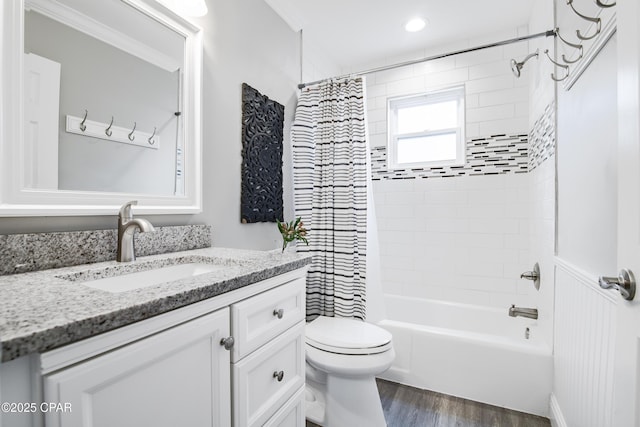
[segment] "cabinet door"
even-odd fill
[[[217,426],[226,427],[230,425],[230,354],[220,344],[220,339],[229,335],[229,310],[227,308],[185,323],[77,365],[44,377],[44,401],[71,404],[71,412],[46,413],[46,427],[134,427]]]

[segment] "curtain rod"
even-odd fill
[[[351,73],[335,77],[327,78],[311,82],[298,84],[298,89],[300,89],[330,80],[335,79],[340,79],[355,75],[364,75],[373,73],[402,67],[430,61],[456,55],[499,46],[515,43],[541,37],[548,37],[556,35],[556,30],[547,30],[547,31],[525,36],[510,39],[484,45],[436,55],[415,60],[412,60],[380,67],[370,69],[354,73]]]

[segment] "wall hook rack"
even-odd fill
[[[584,51],[583,46],[582,44],[573,43],[566,40],[562,37],[559,31],[559,28],[556,28],[556,34],[561,41],[567,45],[571,47],[579,50],[579,54],[578,56],[575,60],[571,60],[567,58],[563,53],[562,58],[562,59],[565,63],[569,64],[573,64],[579,61],[583,56]]]
[[[157,134],[157,128],[154,127],[154,131],[151,133],[136,130],[137,124],[135,121],[133,129],[114,125],[114,118],[112,115],[110,123],[106,123],[89,120],[85,116],[84,118],[66,115],[66,132],[119,143],[154,149],[159,149],[160,141],[160,135]]]
[[[551,73],[551,77],[553,81],[559,82],[564,80],[569,77],[569,65],[562,64],[555,61],[549,54],[549,50],[545,49],[544,53],[551,62],[555,65],[561,68],[565,69],[566,72],[563,78],[557,78],[554,73]]]
[[[567,0],[567,4],[572,10],[576,15],[585,20],[594,23],[596,26],[596,32],[590,36],[586,36],[582,34],[580,30],[576,30],[577,37],[581,40],[590,40],[596,37],[600,33],[601,29],[601,19],[598,17],[590,17],[583,14],[577,11],[573,5],[573,0]]]

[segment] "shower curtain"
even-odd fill
[[[366,283],[367,177],[367,150],[363,78],[358,77],[324,82],[304,89],[299,98],[292,129],[294,202],[296,217],[301,217],[308,231],[309,245],[297,245],[298,252],[309,252],[313,258],[307,278],[307,317],[310,321],[319,315],[365,319],[366,309],[365,287]]]

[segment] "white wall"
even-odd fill
[[[285,106],[284,153],[284,172],[283,177],[285,205],[285,216],[288,220],[293,214],[290,166],[289,131],[296,101],[296,86],[300,78],[299,37],[263,0],[241,0],[232,2],[216,0],[208,0],[209,14],[195,21],[205,29],[204,48],[204,137],[203,146],[204,212],[192,219],[213,226],[214,246],[271,249],[278,247],[280,236],[274,223],[240,224],[241,157],[241,84],[245,82],[270,98]]]
[[[387,293],[504,307],[514,304],[531,306],[533,290],[532,283],[519,279],[520,274],[532,267],[529,248],[530,232],[529,215],[531,204],[527,173],[508,173],[503,175],[454,177],[450,178],[383,179],[373,182],[382,257],[383,290]],[[527,67],[519,80],[510,71],[510,58],[522,59],[530,50],[526,42],[442,59],[367,76],[367,94],[369,126],[372,147],[384,147],[386,143],[386,105],[388,97],[423,92],[427,90],[464,83],[466,88],[466,126],[467,140],[500,134],[513,135],[527,135],[529,127],[529,81]],[[470,40],[450,48],[456,49],[511,38],[528,33],[522,28],[508,33],[490,35],[484,40]],[[443,47],[441,53],[450,47]]]
[[[519,279],[519,274],[529,268],[529,224],[528,220],[529,202],[528,178],[525,174],[472,177],[440,178],[416,180],[380,181],[374,182],[374,189],[382,258],[383,289],[385,293],[431,298],[467,303],[506,307],[513,303],[527,306],[533,288],[530,283]]]

